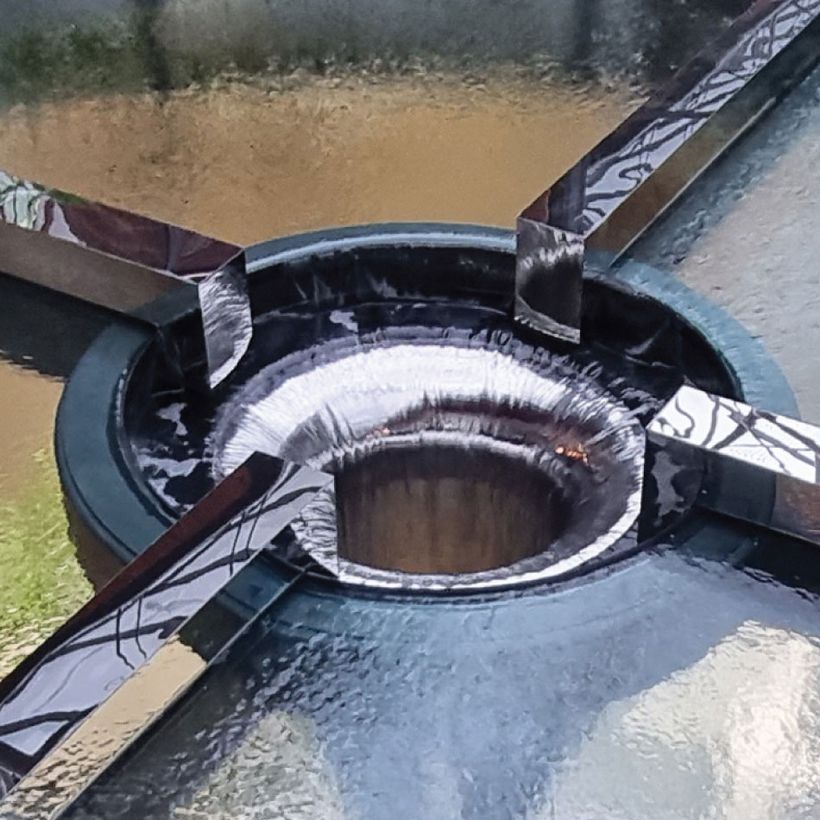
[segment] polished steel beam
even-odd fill
[[[654,418],[647,428],[649,447],[664,450],[679,466],[697,471],[703,477],[698,504],[712,510],[820,545],[820,428],[801,421],[758,410],[741,402],[709,394],[684,385]]]
[[[63,771],[67,761],[74,761],[72,780],[75,786],[90,774],[71,751],[74,731],[84,726],[123,687],[129,684],[131,693],[140,690],[157,657],[161,660],[184,648],[184,637],[226,618],[214,618],[214,611],[223,605],[214,597],[227,587],[248,586],[262,552],[331,480],[331,476],[256,453],[229,476],[118,575],[0,683],[0,797],[11,791],[10,802],[0,803],[0,818],[15,816],[21,801],[43,802],[53,791],[63,793],[68,781],[60,788],[47,777],[29,781],[31,789],[18,783],[37,767],[40,773]],[[166,671],[170,697],[187,679]],[[277,590],[265,597],[252,582],[249,589],[257,588],[258,603],[264,607]],[[129,698],[119,696],[120,707],[125,708]],[[197,657],[192,654],[193,671],[198,670]]]
[[[172,637],[133,675],[34,767],[0,803],[0,820],[56,820],[69,812],[74,803],[150,733],[190,691],[200,684],[212,668],[229,661],[232,649],[274,608],[287,602],[291,593],[298,589],[307,570],[302,570],[271,594],[261,596],[254,608],[244,609],[230,631],[219,630],[216,638],[210,638],[208,647],[213,653],[204,657],[191,648],[191,644],[201,644],[204,636],[225,620],[225,613],[216,600],[211,600],[177,634]],[[225,594],[239,593],[263,556],[259,555],[238,572],[224,590]]]
[[[231,372],[251,344],[252,323],[245,278],[245,249],[175,226],[38,185],[0,171],[0,271],[118,312],[150,320],[151,307],[174,291],[188,291],[202,312],[202,342],[210,386],[215,386]]]
[[[517,252],[514,311],[517,321],[536,330],[576,344],[580,339],[584,261],[587,251],[600,252],[605,265],[612,264],[715,159],[765,113],[778,97],[820,59],[820,0],[758,0],[731,27],[554,184],[522,211],[517,220]]]

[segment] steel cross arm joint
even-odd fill
[[[780,95],[802,77],[820,58],[820,0],[759,0],[722,35],[678,73],[670,83],[638,109],[518,216],[514,314],[517,321],[542,333],[574,343],[580,342],[585,251],[600,251],[607,265],[612,265],[713,161],[760,118]]]
[[[216,487],[119,574],[0,683],[0,817],[52,817],[52,809],[75,795],[144,723],[140,719],[126,732],[110,737],[119,710],[128,711],[147,675],[154,675],[153,691],[160,696],[159,708],[200,671],[204,661],[187,647],[200,645],[203,633],[213,642],[215,615],[224,615],[225,600],[219,593],[230,592],[256,614],[277,598],[260,589],[254,578],[265,558],[264,551],[317,494],[332,483],[332,476],[257,452]]]
[[[678,467],[695,471],[702,481],[697,503],[707,509],[815,544],[820,544],[820,427],[798,420],[759,410],[740,401],[712,395],[690,386],[682,386],[647,426],[648,451],[663,451]],[[651,493],[652,478],[647,474],[644,490]]]
[[[181,302],[173,297],[187,292],[201,312],[201,351],[206,363],[208,387],[215,387],[234,369],[251,344],[252,320],[246,281],[245,248],[173,225],[91,201],[19,178],[0,170],[0,271],[83,300],[146,321],[163,330],[163,321],[175,318],[174,310]],[[183,300],[183,308],[190,306],[191,300]]]

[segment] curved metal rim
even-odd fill
[[[95,538],[108,545],[119,558],[127,562],[142,551],[172,523],[141,475],[135,471],[119,445],[118,423],[129,375],[153,336],[149,330],[128,321],[117,321],[96,339],[79,363],[66,386],[58,410],[55,432],[55,451],[66,500],[80,516]],[[728,314],[668,274],[638,263],[628,263],[612,274],[614,279],[674,309],[718,354],[736,378],[746,401],[775,412],[797,415],[795,398],[786,380],[761,343]],[[514,232],[505,229],[463,224],[431,223],[387,223],[304,233],[263,242],[247,249],[248,266],[250,274],[287,258],[356,248],[403,245],[431,247],[462,246],[515,254]],[[287,569],[271,560],[268,572],[260,572],[247,589],[248,600],[257,600],[260,588],[283,584],[288,576]],[[351,588],[347,593],[371,597],[372,593]],[[233,604],[245,608],[239,599]]]

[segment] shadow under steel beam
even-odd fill
[[[116,317],[109,311],[53,291],[48,291],[0,272],[0,356],[24,367],[33,369],[47,376],[67,378],[89,345]]]

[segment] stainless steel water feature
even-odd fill
[[[334,473],[336,482],[304,509],[295,523],[301,548],[343,581],[385,588],[459,590],[484,590],[558,577],[603,554],[633,526],[639,512],[643,472],[644,434],[636,413],[588,375],[550,353],[501,334],[484,336],[464,329],[429,326],[412,329],[386,329],[369,337],[323,339],[262,369],[223,403],[209,438],[216,477],[225,476],[256,450]],[[356,324],[353,313],[337,310],[338,321]]]
[[[200,348],[190,355],[203,357],[208,386],[214,387],[224,380],[248,349],[252,331],[245,276],[243,248],[172,225],[67,194],[12,176],[0,170],[0,270],[34,283],[146,321],[159,327],[190,307],[173,297],[187,291],[194,296],[201,315]],[[180,351],[168,351],[186,377],[194,381],[191,360]]]
[[[413,456],[456,443],[469,453],[480,438],[494,458],[514,456],[554,478],[547,493],[562,489],[560,467],[585,471],[609,455],[630,467],[623,508],[602,534],[607,538],[632,525],[638,512],[645,444],[643,433],[621,406],[580,383],[564,396],[556,380],[516,371],[513,357],[498,367],[498,384],[476,386],[463,377],[473,363],[499,351],[429,345],[409,352],[396,345],[364,366],[358,353],[322,364],[365,372],[365,390],[353,403],[362,418],[338,417],[328,410],[352,397],[325,393],[298,377],[286,380],[290,394],[262,371],[251,392],[227,407],[217,462],[222,480],[214,493],[231,496],[224,506],[206,498],[3,683],[0,693],[0,749],[9,774],[2,788],[11,792],[0,817],[50,816],[63,810],[87,781],[104,770],[134,737],[126,736],[99,760],[80,761],[80,779],[63,785],[50,782],[51,750],[77,756],[74,731],[116,688],[137,680],[136,668],[153,668],[166,643],[211,603],[215,592],[238,578],[286,523],[316,528],[322,515],[336,523],[335,505],[327,503],[330,478],[318,468],[337,467],[339,546],[333,562],[318,553],[311,557],[348,581],[362,580],[351,565],[367,566],[365,581],[379,581],[378,571],[393,573],[401,588],[414,584],[411,576],[430,576],[419,586],[444,587],[437,574],[467,576],[473,567],[408,563],[406,555],[386,554],[377,542],[390,532],[383,527],[370,542],[357,501],[379,472],[358,475],[355,469],[388,451],[391,440]],[[210,384],[215,387],[237,366],[249,344],[251,307],[242,278],[242,250],[165,226],[50,194],[19,180],[11,180],[4,201],[0,266],[17,275],[122,310],[155,318],[166,289],[196,283]],[[600,246],[617,254],[647,224],[642,206],[633,214],[616,206],[638,201],[610,185],[612,174],[647,193],[657,179],[661,198],[647,207],[654,216],[682,187],[650,174],[675,167],[665,155],[683,142],[711,158],[727,142],[724,131],[716,146],[686,141],[727,101],[756,88],[750,81],[787,49],[792,57],[787,74],[811,61],[805,52],[820,5],[785,2],[760,6],[732,32],[731,71],[720,61],[684,90],[682,108],[668,107],[662,117],[635,132],[611,164],[595,153],[578,167],[591,168],[608,190],[585,183],[573,190],[566,179],[556,189],[583,194],[566,224],[551,221],[559,209],[549,196],[524,214],[520,227],[516,309],[519,320],[538,331],[576,341],[579,335],[584,241],[604,236],[575,222],[590,215],[624,219],[620,241]],[[757,412],[744,403],[714,396],[684,386],[648,426],[649,454],[666,454],[702,479],[699,503],[718,512],[820,543],[816,520],[820,431],[808,424]],[[44,690],[40,675],[97,645],[101,646],[96,686],[84,687],[65,710],[53,711],[55,692]],[[504,427],[479,411],[488,394],[497,408],[514,399],[534,415],[538,434],[569,419],[568,429],[542,439],[535,459],[521,424]],[[86,208],[95,229],[99,218],[143,226],[145,234],[125,232],[125,239],[137,241],[130,254],[88,238],[73,223],[82,224]],[[443,380],[429,394],[391,388],[389,376],[397,366],[405,376]],[[235,422],[242,412],[266,417],[250,442],[242,440]],[[165,239],[162,262],[142,257],[157,229]],[[481,573],[515,565],[505,548],[485,561]],[[517,573],[527,581],[544,581],[558,562]],[[260,449],[280,454],[286,445],[299,467],[254,454]],[[577,435],[578,420],[591,420],[599,423],[586,439]],[[209,260],[187,265],[189,242]],[[752,483],[770,503],[747,504]],[[413,426],[419,417],[434,419],[433,432]],[[101,283],[125,292],[102,296],[95,291]],[[268,465],[260,479],[246,476],[255,464]],[[461,504],[481,502],[479,494],[456,496]],[[493,532],[490,541],[506,547],[506,532]],[[617,440],[614,448],[595,450],[608,436]],[[530,562],[537,551],[526,551],[511,558]],[[586,544],[568,560],[584,562]],[[562,537],[558,526],[547,540],[553,545]],[[549,517],[538,524],[548,530],[558,518]],[[749,123],[746,118],[727,138],[732,139]],[[643,158],[632,176],[634,153]],[[217,658],[226,642],[215,642]],[[319,428],[330,434],[313,438]]]
[[[586,251],[594,252],[596,264],[611,265],[656,220],[693,180],[769,109],[783,91],[806,73],[818,59],[817,38],[820,15],[819,0],[755,3],[724,33],[679,72],[669,85],[651,98],[563,176],[522,211],[517,222],[516,317],[528,327],[570,342],[578,342],[581,331],[581,305]]]
[[[685,385],[655,417],[646,431],[652,447],[659,448],[684,465],[696,469],[705,476],[698,502],[704,507],[820,545],[820,428],[801,421],[758,410],[743,403],[708,394]]]
[[[179,640],[208,625],[216,597],[229,585],[241,585],[253,568],[253,562],[313,496],[332,480],[330,476],[255,453],[143,554],[124,569],[101,592],[0,683],[0,790],[14,792],[8,804],[0,805],[0,816],[33,816],[33,812],[49,813],[77,793],[100,764],[99,756],[89,766],[91,750],[72,751],[71,733],[81,724],[86,724],[106,701],[130,683],[138,688],[145,680],[137,675],[148,666],[163,668],[163,658]],[[187,680],[171,677],[164,685],[161,677],[153,684],[157,701],[164,705]],[[47,796],[42,793],[42,781],[54,765],[62,771],[60,789]],[[73,777],[65,777],[65,760],[74,758]],[[26,787],[14,789],[19,780],[33,771]],[[116,744],[102,757],[117,753]],[[264,597],[259,607],[270,603],[270,597]]]

